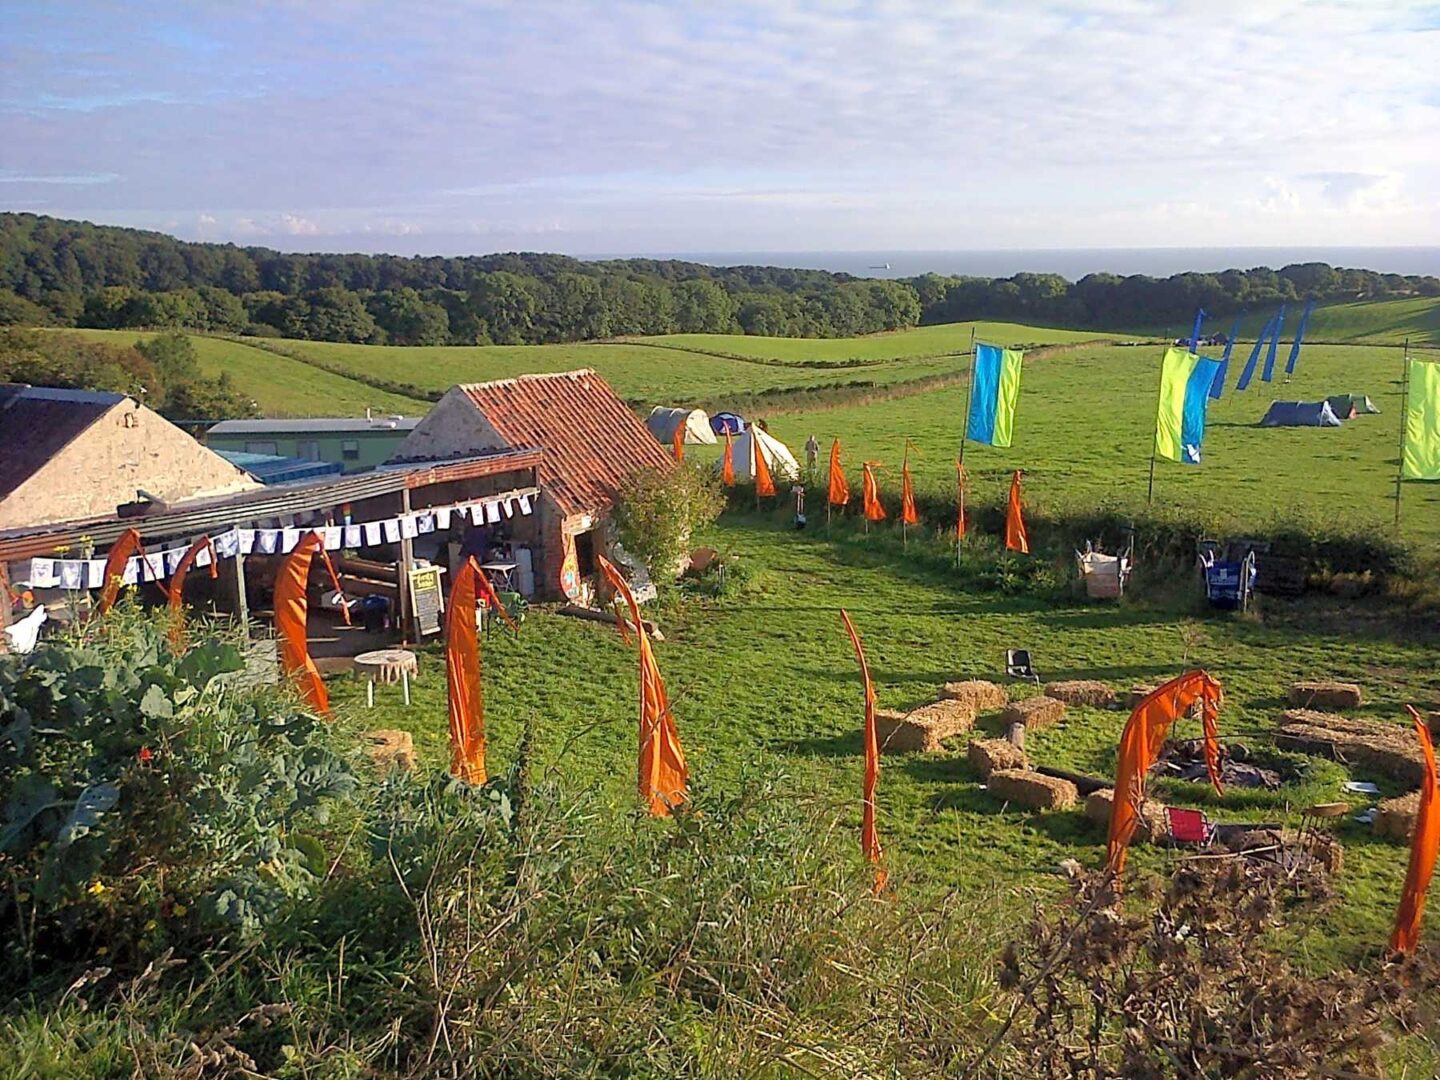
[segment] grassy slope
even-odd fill
[[[1101,678],[1120,688],[1178,673],[1186,657],[1176,615],[1133,607],[1052,605],[1032,599],[967,593],[954,583],[939,556],[923,566],[912,541],[909,558],[893,542],[868,544],[851,528],[836,529],[840,542],[785,531],[779,521],[723,523],[711,540],[758,571],[748,592],[717,602],[691,602],[659,613],[667,641],[656,646],[696,784],[729,785],[758,769],[782,769],[800,790],[819,792],[833,802],[843,828],[858,828],[861,760],[859,679],[836,610],[849,608],[865,641],[882,706],[907,708],[933,698],[948,679],[992,676],[1006,646],[1026,645],[1047,678]],[[513,757],[524,720],[538,723],[541,759],[576,784],[597,786],[603,802],[620,809],[632,804],[634,777],[634,658],[611,628],[535,613],[516,639],[498,633],[483,642],[491,767],[502,770]],[[1077,812],[1008,811],[982,791],[963,753],[963,736],[945,754],[886,756],[880,784],[880,830],[902,889],[956,886],[969,891],[1003,890],[1021,909],[1054,884],[1048,870],[1067,856],[1098,865],[1104,837]],[[1289,680],[1321,673],[1360,680],[1376,700],[1364,713],[1393,720],[1404,701],[1437,698],[1440,682],[1426,643],[1356,634],[1345,620],[1311,617],[1304,631],[1228,618],[1205,619],[1189,659],[1209,665],[1228,687],[1222,732],[1264,739]],[[1347,863],[1338,910],[1306,943],[1318,963],[1346,962],[1382,944],[1405,870],[1405,851],[1346,821]],[[433,651],[424,656],[413,709],[400,707],[397,688],[381,688],[375,710],[364,709],[362,684],[346,679],[331,680],[347,724],[411,729],[423,759],[441,769],[448,761],[443,659]],[[1039,763],[1110,774],[1123,713],[1079,708],[1061,726],[1033,734],[1029,748]],[[1340,796],[1341,768],[1322,764],[1312,779],[1282,796],[1235,792],[1218,801],[1200,785],[1183,785],[1188,798],[1222,821],[1281,819],[1286,797],[1297,804]],[[1155,866],[1161,854],[1141,848],[1138,863]],[[980,727],[997,732],[991,716]]]
[[[1253,521],[1297,512],[1314,518],[1388,528],[1392,514],[1400,397],[1398,349],[1352,346],[1307,346],[1292,384],[1254,382],[1245,393],[1228,392],[1211,409],[1204,464],[1194,468],[1161,460],[1156,468],[1156,504],[1202,505],[1218,517],[1234,515]],[[1035,360],[1025,368],[1014,446],[1007,450],[971,445],[965,458],[974,489],[999,498],[1012,469],[1025,468],[1028,501],[1133,507],[1144,505],[1153,432],[1159,351],[1150,347],[1096,347]],[[825,444],[839,436],[851,471],[863,460],[883,461],[882,485],[896,486],[904,440],[912,437],[919,452],[911,462],[919,485],[953,485],[953,463],[963,425],[965,387],[954,387],[892,401],[808,413],[776,414],[769,418],[771,431],[797,449],[812,432]],[[1343,391],[1369,394],[1383,412],[1360,417],[1337,429],[1264,429],[1254,426],[1273,398],[1308,399]],[[1405,525],[1411,534],[1440,539],[1440,484],[1411,483],[1404,488]]]
[[[362,415],[367,406],[380,412],[419,416],[429,409],[429,402],[389,393],[237,341],[196,335],[192,337],[203,372],[211,377],[226,371],[240,390],[252,396],[265,416],[331,416]],[[80,330],[72,332],[119,345],[154,335],[132,331]]]
[[[1400,345],[1407,339],[1415,346],[1440,347],[1440,297],[1328,304],[1315,308],[1306,331],[1306,340],[1319,343],[1356,343]],[[1273,306],[1245,316],[1241,322],[1240,339],[1252,343],[1274,311]],[[1303,309],[1303,304],[1287,305],[1281,356],[1286,355]],[[1207,320],[1206,331],[1228,333],[1234,324],[1234,315]],[[1183,326],[1151,327],[1149,333],[1173,337],[1189,334],[1189,323]]]

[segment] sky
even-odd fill
[[[1330,245],[1440,245],[1440,0],[672,0],[541,0],[117,3],[0,1],[0,208],[157,229],[185,238],[303,249],[452,254],[516,249],[592,253]]]

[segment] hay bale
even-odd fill
[[[1300,708],[1333,709],[1346,709],[1357,708],[1364,704],[1362,687],[1355,683],[1326,680],[1298,680],[1290,686],[1288,698],[1290,704]]]
[[[1020,723],[1031,729],[1040,729],[1057,723],[1065,717],[1066,707],[1065,702],[1043,695],[1011,703],[1002,711],[1001,720],[1006,725]]]
[[[1328,756],[1344,763],[1375,771],[1416,787],[1423,781],[1426,765],[1420,748],[1410,729],[1397,724],[1353,718],[1305,709],[1290,709],[1281,713],[1275,739],[1276,748]]]
[[[904,714],[891,710],[876,710],[877,739],[882,753],[907,752],[932,752],[941,750],[943,740],[971,730],[974,726],[975,712],[967,701],[941,700]]]
[[[1003,739],[978,739],[970,742],[967,751],[968,760],[984,778],[988,779],[995,771],[1016,770],[1025,770],[1029,768],[1028,756],[1023,749]]]
[[[1116,696],[1113,690],[1102,682],[1094,680],[1065,680],[1047,683],[1044,688],[1044,695],[1071,705],[1108,708],[1116,702]]]
[[[1036,809],[1068,809],[1078,804],[1078,791],[1074,784],[1065,780],[1024,770],[1000,770],[991,774],[987,781],[987,791],[1005,801]]]
[[[383,773],[396,769],[403,771],[413,771],[417,765],[412,734],[408,731],[393,729],[381,729],[365,733],[364,738],[367,743],[367,750],[376,767]]]
[[[1382,801],[1378,806],[1372,826],[1375,836],[1403,841],[1409,841],[1413,834],[1418,813],[1420,792],[1416,791],[1408,794]]]
[[[1008,692],[1004,687],[985,680],[967,680],[956,682],[946,682],[940,698],[970,702],[976,714],[1003,709],[1008,702]]]
[[[1148,797],[1142,802],[1133,839],[1138,842],[1160,842],[1169,834],[1164,805]],[[1114,789],[1106,788],[1091,793],[1085,800],[1084,812],[1087,819],[1108,830],[1114,799]]]

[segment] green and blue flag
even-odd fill
[[[1440,362],[1409,359],[1407,375],[1407,393],[1402,461],[1402,476],[1407,479],[1440,480]]]
[[[1020,387],[1023,352],[986,344],[977,344],[971,402],[967,425],[967,437],[973,441],[1003,448],[1011,447]]]
[[[1220,368],[1220,361],[1201,357],[1182,348],[1172,348],[1166,351],[1163,363],[1157,418],[1155,449],[1156,455],[1177,462],[1196,465],[1200,464],[1210,390]]]

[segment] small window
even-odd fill
[[[344,440],[342,443],[342,458],[346,461],[356,461],[359,457],[359,449],[358,440]]]
[[[297,451],[296,456],[307,461],[320,461],[319,443],[314,440],[301,440],[297,442]]]
[[[246,453],[270,455],[277,456],[277,444],[273,441],[247,441],[244,448]]]

